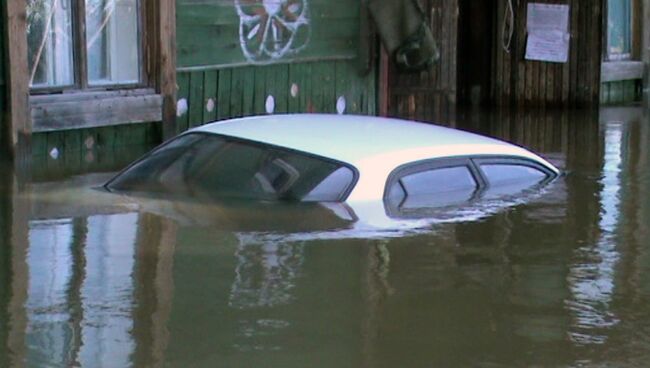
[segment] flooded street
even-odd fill
[[[169,209],[141,206],[93,189],[129,160],[80,176],[64,170],[66,156],[37,159],[26,179],[3,163],[0,181],[0,367],[100,367],[150,366],[263,367],[600,366],[644,367],[650,359],[650,130],[647,113],[639,108],[610,108],[599,112],[464,114],[455,126],[508,140],[539,152],[567,173],[531,199],[476,217],[436,223],[418,231],[390,232],[366,236],[349,231],[353,219],[329,218],[322,208],[291,209],[225,213],[196,204]],[[258,227],[242,223],[253,217]]]

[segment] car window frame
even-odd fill
[[[470,159],[482,176],[485,184],[484,190],[490,188],[490,183],[489,179],[480,165],[501,165],[522,166],[537,170],[546,175],[546,177],[537,183],[545,183],[554,179],[559,175],[544,165],[531,159],[508,156],[477,156]]]
[[[553,180],[559,175],[547,167],[540,163],[528,158],[504,155],[479,155],[477,156],[467,156],[445,157],[428,159],[411,162],[401,165],[394,169],[389,175],[385,184],[383,196],[383,201],[386,214],[390,217],[399,217],[400,207],[408,195],[400,181],[403,177],[425,171],[455,167],[464,166],[468,167],[477,185],[476,189],[471,196],[470,201],[480,198],[483,193],[490,188],[490,184],[485,172],[481,169],[481,165],[486,164],[497,164],[516,165],[528,167],[539,171],[547,176],[535,185],[543,185]],[[389,205],[389,198],[390,188],[396,184],[401,186],[406,195],[404,199],[396,206]]]
[[[156,152],[182,137],[189,135],[200,135],[221,138],[227,141],[248,145],[264,149],[273,149],[291,154],[295,154],[319,160],[346,168],[351,170],[353,177],[350,183],[346,189],[342,191],[338,199],[330,201],[320,201],[323,203],[333,203],[345,202],[357,184],[360,176],[359,171],[354,165],[338,160],[291,148],[263,142],[251,140],[234,136],[224,134],[200,131],[188,131],[173,138],[156,147],[144,155],[121,170],[105,183],[102,187],[105,190],[112,193],[120,193],[120,191],[111,190],[110,185],[120,176],[129,170],[133,167],[146,160]],[[317,201],[296,201],[300,203],[320,203]]]
[[[476,188],[472,194],[471,199],[475,199],[482,188],[486,185],[483,175],[477,171],[477,167],[472,162],[471,157],[456,157],[452,158],[440,158],[428,159],[412,162],[399,166],[391,172],[386,180],[383,197],[384,206],[388,212],[397,212],[408,196],[408,193],[401,182],[401,179],[407,176],[427,171],[431,171],[441,169],[459,167],[463,166],[467,168],[475,182]],[[406,195],[397,206],[389,206],[388,203],[390,188],[394,185],[400,185]]]

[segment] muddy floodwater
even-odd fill
[[[36,159],[27,174],[3,163],[0,181],[0,366],[57,367],[438,367],[585,366],[647,367],[650,359],[650,121],[642,108],[613,108],[596,111],[505,113],[460,113],[455,126],[508,140],[542,153],[566,174],[530,198],[472,217],[449,217],[416,230],[395,229],[372,234],[354,232],[354,217],[337,216],[335,210],[316,206],[281,208],[219,208],[199,203],[157,203],[145,205],[93,189],[130,160],[120,149],[121,161],[107,163],[106,152],[65,152]]]

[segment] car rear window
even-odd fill
[[[214,199],[237,198],[262,200],[335,201],[343,200],[351,188],[356,178],[355,172],[349,167],[341,163],[304,153],[248,141],[210,134],[190,133],[179,137],[156,150],[118,175],[105,186],[110,190],[124,192],[158,193]]]

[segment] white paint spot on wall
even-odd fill
[[[209,112],[213,112],[215,108],[215,101],[213,98],[209,98],[206,103],[206,110]]]
[[[59,158],[60,154],[59,150],[55,147],[49,153],[50,157],[56,160]]]
[[[181,117],[187,113],[188,109],[188,103],[186,99],[185,98],[181,98],[183,99],[178,100],[177,105],[177,117]]]
[[[89,136],[85,139],[84,143],[85,147],[89,150],[93,148],[95,144],[95,142],[94,137],[90,136]]]
[[[295,83],[294,82],[291,86],[290,91],[291,96],[294,98],[296,98],[297,97],[299,92],[299,88],[297,84]]]
[[[340,114],[344,114],[346,110],[347,104],[346,105],[346,100],[344,96],[340,96],[337,100],[336,105],[336,109],[339,115]]]
[[[301,51],[308,45],[311,31],[308,0],[235,0],[235,6],[240,19],[240,27],[239,32],[241,49],[245,57],[250,63],[265,64],[284,57],[293,55]]]
[[[273,96],[271,95],[269,95],[266,100],[265,106],[267,114],[273,114],[275,109],[275,100]]]

